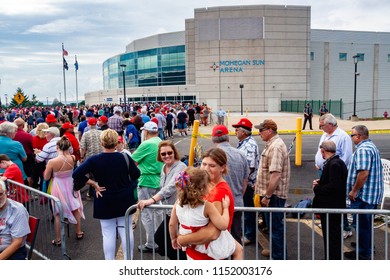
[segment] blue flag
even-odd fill
[[[74,64],[76,71],[80,68],[79,67],[77,59],[76,59]]]
[[[63,65],[64,69],[68,70],[68,64],[66,60],[65,59],[64,57],[63,59]]]

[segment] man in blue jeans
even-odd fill
[[[384,184],[383,169],[379,151],[373,142],[369,138],[369,132],[366,126],[362,125],[353,126],[351,136],[352,140],[356,146],[356,149],[352,156],[348,174],[347,185],[347,194],[351,202],[351,208],[371,210],[369,209],[375,209],[382,199],[384,190]],[[359,221],[357,231],[358,239],[357,250],[344,253],[345,258],[352,259],[368,260],[373,258],[371,245],[372,241],[372,214],[358,214]]]
[[[245,118],[241,118],[238,123],[232,125],[235,129],[236,135],[239,141],[237,149],[241,150],[245,154],[250,170],[247,187],[243,197],[245,207],[254,207],[254,185],[256,181],[256,177],[258,172],[259,158],[259,151],[257,143],[252,136],[252,123],[249,119]],[[242,239],[243,243],[246,245],[256,241],[256,229],[257,225],[256,214],[255,212],[244,212],[244,233]]]
[[[255,127],[259,130],[259,134],[262,140],[266,142],[265,148],[262,152],[255,186],[255,194],[259,194],[262,198],[261,203],[263,207],[283,208],[287,199],[290,177],[290,162],[287,147],[277,132],[277,125],[273,120],[267,119]],[[272,260],[278,260],[287,259],[287,246],[284,241],[285,240],[284,221],[284,214],[281,212],[273,212],[269,215],[265,215],[265,223],[270,226],[269,231],[271,239],[271,252],[267,250],[263,250],[262,255],[267,257],[271,254]],[[270,216],[272,220],[270,222]]]

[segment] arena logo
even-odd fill
[[[209,67],[215,72],[218,68],[220,73],[234,73],[245,72],[243,71],[249,67],[251,69],[259,67],[265,65],[265,60],[258,60],[252,59],[254,60],[221,60],[217,66],[215,62]]]

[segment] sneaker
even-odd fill
[[[352,231],[343,231],[343,238],[346,239],[350,237],[352,237],[353,234]]]
[[[145,245],[139,245],[138,247],[138,251],[142,251],[144,253],[148,253],[153,252],[153,248],[148,247]],[[157,248],[156,249],[157,251]]]

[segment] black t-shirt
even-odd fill
[[[195,117],[195,110],[192,108],[191,108],[187,110],[187,113],[190,120],[193,120]]]
[[[187,114],[184,112],[179,112],[177,116],[178,122],[179,123],[186,123]]]

